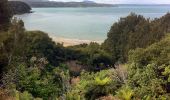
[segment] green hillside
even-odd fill
[[[125,18],[121,18],[118,22],[114,23],[108,33],[108,37],[102,45],[95,43],[77,45],[68,47],[64,47],[63,44],[56,43],[47,35],[49,34],[39,31],[29,31],[25,29],[24,22],[15,18],[10,15],[10,9],[7,0],[0,1],[0,100],[169,100],[170,96],[170,33],[169,35],[170,27],[170,14],[168,13],[160,18],[151,20],[145,18],[141,15],[131,14]]]

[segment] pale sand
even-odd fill
[[[85,43],[88,44],[92,42],[95,42],[100,44],[104,41],[95,41],[87,40],[73,39],[63,38],[59,37],[61,38],[55,37],[50,37],[52,38],[54,42],[59,43],[63,43],[63,44],[65,47],[70,46],[77,45]]]

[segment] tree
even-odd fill
[[[25,52],[26,57],[30,59],[33,56],[39,57],[43,57],[47,58],[51,65],[58,66],[61,62],[65,61],[65,50],[63,46],[59,44],[54,44],[56,43],[52,41],[52,39],[47,35],[49,34],[39,31],[29,31],[25,32],[25,37],[23,38],[24,40],[25,48],[21,49],[26,51]]]
[[[8,5],[8,0],[1,0],[0,3],[0,30],[6,30],[8,27],[10,22],[11,16],[9,10],[10,12]]]
[[[12,63],[13,62],[17,62],[13,60],[15,59],[16,61],[16,56],[18,56],[22,54],[23,54],[23,49],[21,48],[24,48],[23,40],[23,36],[25,31],[24,24],[21,20],[18,21],[17,19],[13,19],[10,26],[8,31],[0,32],[0,53],[1,51],[0,56],[0,74],[2,74],[2,70],[5,71],[9,68],[10,69],[9,65],[10,66]],[[19,59],[18,57],[17,59]],[[14,63],[13,64],[14,66]]]
[[[151,20],[149,19],[145,19],[143,16],[134,14],[132,12],[132,14],[124,18],[121,18],[118,22],[113,24],[109,32],[108,33],[108,37],[103,44],[103,48],[112,55],[114,63],[122,63],[127,62],[128,58],[128,52],[131,50],[138,48],[145,48],[150,45],[156,42],[157,42],[165,36],[170,30],[170,24],[169,17],[170,19],[170,14],[168,13],[164,16],[158,19]]]
[[[16,19],[14,19],[14,21],[13,19],[9,28],[8,32],[3,32],[1,39],[2,39],[0,47],[1,54],[0,55],[0,59],[1,59],[5,62],[0,63],[3,65],[1,67],[4,71],[3,67],[4,68],[5,65],[7,70],[8,69],[7,66],[9,67],[12,63],[13,61],[15,62],[17,62],[13,60],[19,59],[15,57],[23,55],[24,49],[23,51],[24,46],[24,42],[23,39],[25,30],[24,25],[24,24],[20,19],[19,21]]]

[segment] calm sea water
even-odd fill
[[[22,19],[25,23],[26,29],[29,30],[41,30],[47,32],[49,35],[58,37],[75,39],[92,40],[96,41],[97,40],[103,40],[107,37],[107,33],[113,23],[118,21],[120,17],[124,17],[128,15],[132,12],[143,15],[148,18],[152,18],[159,17],[165,14],[169,11],[170,11],[170,6],[168,5],[151,6],[145,5],[141,6],[129,5],[121,5],[117,7],[116,7],[86,8],[33,8],[34,13],[21,15],[17,15],[18,18]]]

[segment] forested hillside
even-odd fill
[[[162,17],[152,20],[144,18],[142,15],[131,14],[125,18],[121,18],[118,22],[113,24],[108,34],[108,37],[102,45],[95,43],[77,45],[75,46],[65,47],[61,44],[58,44],[52,41],[48,34],[40,31],[30,31],[25,29],[23,20],[11,19],[10,10],[7,3],[7,0],[2,0],[0,3],[0,73],[0,100],[169,100],[170,96],[170,33],[170,14],[168,13]]]
[[[90,2],[87,1],[84,1],[82,0],[82,2],[68,1],[69,2],[65,1],[67,2],[57,1],[43,0],[16,0],[19,1],[26,2],[28,4],[32,7],[37,8],[39,8],[44,7],[42,8],[47,7],[113,7],[116,5],[109,4],[105,4],[92,2],[88,1]],[[17,1],[15,0],[8,0],[11,1]]]
[[[13,14],[18,14],[31,13],[31,7],[26,3],[19,1],[8,1],[9,6],[12,14],[15,15]]]

